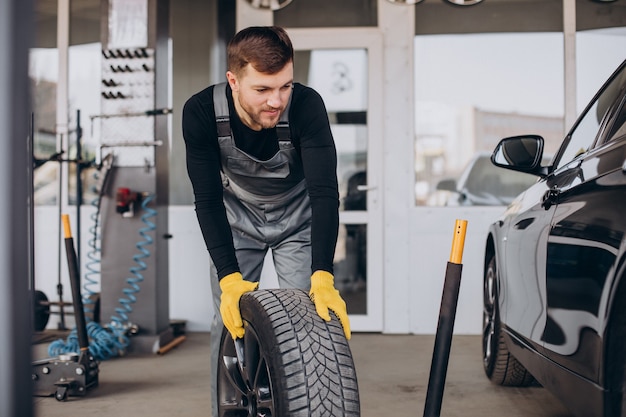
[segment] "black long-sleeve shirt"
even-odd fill
[[[338,210],[339,204],[336,172],[337,166],[337,156],[325,106],[320,95],[310,88],[295,82],[289,114],[291,140],[300,155],[312,209],[311,243],[312,247],[312,271],[323,270],[333,273],[333,257],[337,239],[339,219]],[[194,191],[196,212],[205,243],[220,278],[239,270],[232,239],[232,234],[223,201],[223,191],[220,173],[220,156],[213,100],[213,85],[192,96],[184,105],[182,119],[183,134],[186,146],[187,169]],[[231,127],[236,146],[248,154],[260,160],[268,160],[279,150],[276,129],[264,129],[257,131],[250,129],[242,123],[234,108],[231,89],[227,85],[227,93]]]

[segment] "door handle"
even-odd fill
[[[377,186],[369,186],[366,184],[364,185],[359,185],[356,187],[357,191],[369,191],[377,189]]]
[[[558,188],[554,187],[554,188],[547,190],[544,194],[542,198],[542,201],[541,206],[546,210],[548,210],[552,205],[557,203],[558,201],[558,197],[560,193],[560,191]]]

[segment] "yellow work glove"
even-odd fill
[[[220,311],[224,325],[230,333],[233,339],[242,338],[244,334],[244,330],[243,323],[240,311],[239,302],[242,295],[248,292],[256,290],[259,284],[243,280],[242,273],[236,272],[223,277],[219,282],[222,292],[221,296]]]
[[[309,295],[315,305],[317,313],[324,321],[331,321],[329,310],[333,311],[338,318],[343,328],[346,338],[349,340],[351,336],[350,326],[345,302],[341,297],[338,290],[334,288],[334,278],[332,274],[326,271],[318,270],[313,273],[311,277],[311,287]]]

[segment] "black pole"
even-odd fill
[[[448,262],[446,272],[438,325],[435,341],[425,406],[424,417],[439,417],[441,408],[446,377],[451,345],[459,291],[462,265],[455,264]]]
[[[63,215],[64,236],[71,288],[72,292],[72,299],[76,323],[76,327],[79,345],[81,352],[87,350],[89,345],[86,328],[86,322],[80,290],[80,277],[78,269],[78,264],[69,222],[69,216]]]
[[[36,289],[35,284],[34,239],[35,236],[34,231],[34,169],[35,162],[34,151],[34,113],[31,112],[30,125],[30,131],[27,143],[27,151],[30,164],[27,170],[28,204],[28,251],[29,269],[28,274],[29,278],[30,302],[33,311],[35,311],[35,295]],[[34,313],[32,316],[32,327],[34,331],[36,319]]]
[[[79,276],[81,269],[81,224],[82,189],[82,181],[81,177],[82,169],[82,129],[80,121],[80,110],[76,110],[77,121],[76,128],[76,242],[77,264]]]
[[[423,417],[439,417],[440,415],[452,339],[462,272],[462,266],[461,261],[467,221],[457,219],[450,260],[447,264],[437,330],[434,347],[427,392]]]
[[[59,298],[59,312],[60,320],[58,324],[58,330],[67,330],[65,323],[65,316],[63,295],[62,270],[61,260],[62,256],[62,249],[60,243],[60,239],[62,235],[62,225],[59,219],[58,230],[58,238],[59,244],[57,253],[58,259],[58,265],[57,272],[58,276],[57,287],[57,294]],[[63,171],[62,166],[62,161],[60,158],[58,168],[58,214],[60,219],[62,218],[62,198],[63,180],[62,175]],[[62,149],[59,155],[64,151]]]

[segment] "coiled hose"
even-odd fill
[[[111,316],[111,325],[105,328],[93,320],[95,316],[95,306],[92,296],[96,294],[95,290],[101,273],[100,268],[100,207],[101,195],[92,201],[92,205],[96,206],[96,211],[91,217],[93,224],[91,228],[92,237],[89,242],[90,250],[88,254],[89,261],[86,266],[87,271],[83,288],[83,308],[86,314],[86,324],[89,341],[89,353],[97,360],[104,360],[123,355],[130,343],[127,333],[129,325],[128,315],[133,311],[131,305],[137,301],[136,295],[140,290],[139,284],[145,279],[141,273],[148,267],[143,260],[150,256],[150,251],[145,247],[153,243],[153,239],[148,233],[156,229],[155,224],[148,219],[157,215],[157,211],[147,206],[154,198],[154,194],[149,194],[142,199],[143,214],[140,219],[146,226],[140,229],[139,233],[142,238],[136,245],[140,253],[134,255],[133,260],[139,265],[129,268],[132,276],[126,279],[128,287],[122,290],[125,297],[119,299],[121,307],[115,309],[117,315]],[[53,357],[65,353],[80,351],[76,327],[70,333],[65,341],[61,339],[51,342],[48,349],[48,354]]]
[[[146,206],[154,197],[151,193],[142,200],[142,208],[144,213],[141,217],[142,222],[147,226],[140,229],[139,232],[143,240],[135,244],[140,253],[134,255],[133,259],[138,266],[134,266],[130,268],[132,276],[126,279],[128,286],[122,290],[125,297],[118,299],[121,307],[115,308],[116,315],[111,317],[112,327],[118,329],[122,338],[122,342],[126,347],[129,342],[126,333],[126,328],[130,322],[128,316],[132,311],[131,304],[136,303],[136,295],[140,290],[139,284],[145,279],[141,272],[147,269],[147,264],[142,260],[150,256],[150,251],[145,247],[153,243],[153,239],[148,233],[156,229],[155,224],[148,219],[154,217],[157,212],[153,209]]]

